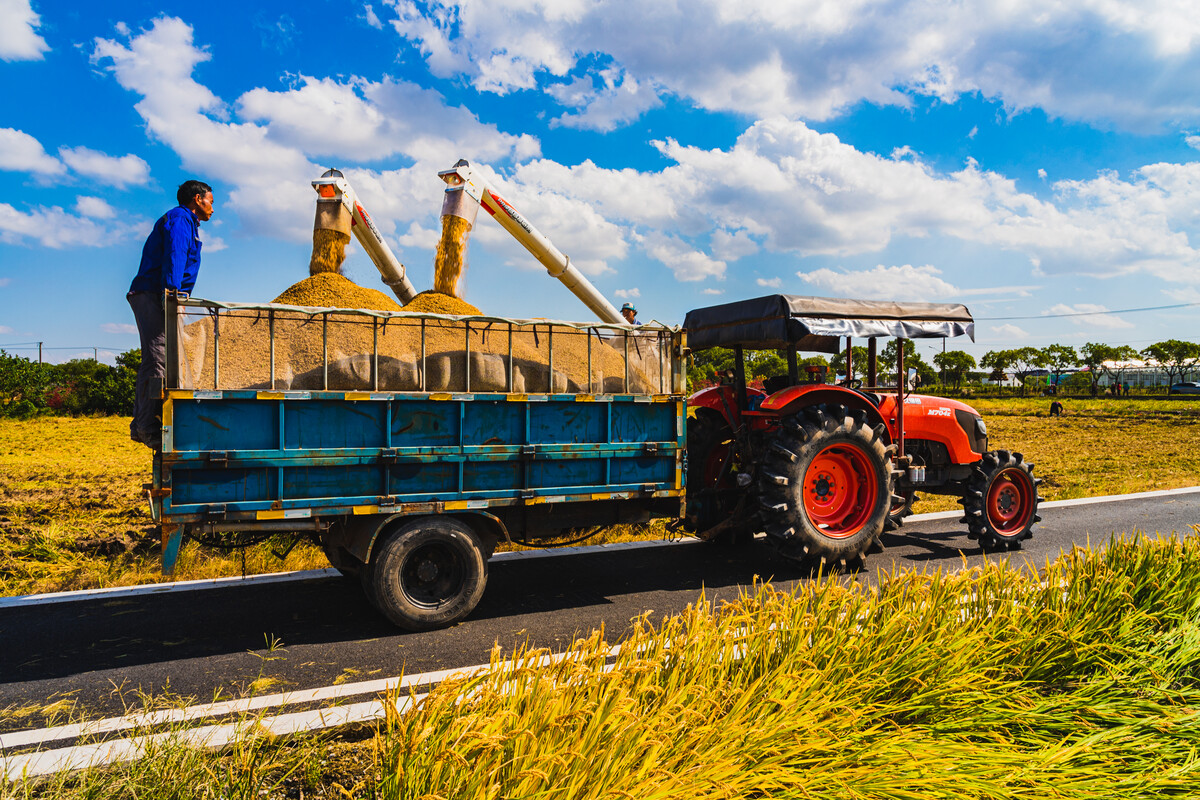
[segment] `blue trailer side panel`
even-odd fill
[[[599,493],[635,492],[652,497],[678,496],[682,491],[683,403],[675,396],[503,395],[369,394],[358,392],[275,393],[246,391],[202,392],[173,390],[164,404],[164,450],[162,458],[162,522],[170,524],[250,515],[272,520],[280,510],[308,510],[314,515],[343,513],[365,506],[387,506],[415,502],[506,504],[550,498],[556,501],[592,499]]]

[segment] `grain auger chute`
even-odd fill
[[[394,255],[341,172],[332,168],[311,183],[318,195],[314,230],[330,230],[340,232],[348,238],[352,233],[381,274],[383,282],[388,285],[403,304],[410,303],[418,292],[407,277],[405,268]]]
[[[464,159],[458,161],[452,168],[438,173],[447,185],[441,216],[458,216],[473,226],[480,204],[507,231],[515,238],[546,268],[549,275],[558,279],[588,307],[602,322],[625,325],[625,321],[617,310],[570,262],[570,258],[557,249],[551,241],[527,220],[509,203],[488,187],[483,177],[472,169],[468,161]]]

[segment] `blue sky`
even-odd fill
[[[689,308],[775,292],[966,303],[977,317],[977,343],[951,342],[977,356],[998,348],[1096,341],[1140,347],[1168,338],[1200,339],[1200,17],[1187,2],[907,2],[745,0],[741,2],[415,2],[195,3],[117,1],[89,6],[0,0],[0,319],[0,345],[29,356],[28,343],[42,340],[52,361],[138,346],[125,294],[153,219],[174,204],[174,188],[195,176],[214,185],[217,215],[204,227],[205,251],[196,295],[222,300],[267,301],[306,275],[314,196],[309,182],[330,165],[344,170],[419,289],[430,287],[442,186],[435,173],[468,158],[613,301],[634,300],[642,318],[677,324]],[[588,312],[498,227],[484,219],[472,236],[465,296],[488,313],[582,319]],[[345,269],[358,283],[382,289],[371,261],[353,249]],[[1107,313],[1186,304],[1161,311]]]

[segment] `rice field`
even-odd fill
[[[160,580],[157,538],[141,488],[150,478],[150,451],[128,440],[128,419],[51,417],[24,421],[0,419],[0,596],[146,583]],[[1045,479],[1040,493],[1050,500],[1200,485],[1200,401],[1167,403],[1132,400],[1069,401],[1065,417],[1049,418],[1046,399],[976,400],[988,423],[992,447],[1019,450],[1036,465],[1035,475]],[[183,549],[175,576],[182,580],[328,566],[319,548],[302,543],[281,560],[273,552],[283,552],[290,542],[283,539],[233,553],[223,553],[188,544]],[[660,524],[642,528],[624,527],[601,531],[595,542],[664,537],[666,529]],[[952,499],[931,496],[916,503],[917,513],[958,507]]]
[[[252,736],[224,753],[210,754],[170,741],[137,763],[0,786],[0,798],[380,798],[412,800],[443,798],[636,798],[643,800],[787,797],[820,799],[1013,798],[1017,800],[1195,797],[1200,784],[1200,540],[1127,539],[1064,555],[1039,575],[1000,563],[952,574],[892,575],[874,587],[826,577],[784,593],[762,584],[720,609],[701,601],[675,618],[639,620],[615,656],[602,631],[575,643],[564,659],[551,663],[544,652],[529,651],[474,676],[443,684],[405,713],[389,713],[382,724],[342,740],[275,741]]]

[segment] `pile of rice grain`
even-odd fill
[[[465,390],[467,331],[464,323],[435,320],[381,320],[331,313],[327,319],[298,312],[275,312],[275,390],[310,390],[324,388],[326,347],[330,364],[328,388],[336,390],[372,389],[372,354],[377,336],[380,358],[380,389],[403,391],[418,389],[422,330],[424,326],[428,390]],[[512,355],[515,367],[513,392],[582,391],[613,393],[625,391],[623,345],[620,339],[605,341],[591,334],[591,383],[588,379],[588,334],[569,327],[547,325],[513,328]],[[422,292],[403,308],[382,292],[363,287],[336,273],[323,272],[301,280],[273,300],[284,305],[479,316],[482,311],[464,300],[433,291]],[[220,389],[271,389],[268,314],[258,311],[223,312],[220,318]],[[474,323],[470,324],[471,388],[477,391],[506,391],[508,328],[504,323]],[[185,327],[181,341],[190,369],[192,387],[201,389],[213,388],[214,332],[212,319],[206,317]],[[631,391],[657,389],[657,359],[648,359],[645,345],[630,350]],[[554,342],[554,379],[549,375],[549,342]]]

